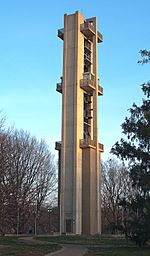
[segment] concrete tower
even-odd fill
[[[97,18],[84,19],[83,15],[79,12],[70,15],[64,14],[64,28],[58,30],[58,37],[63,40],[63,75],[61,78],[61,82],[57,84],[56,90],[62,94],[62,135],[61,142],[56,142],[55,148],[59,151],[59,197],[60,219],[60,233],[89,234],[101,233],[101,220],[100,197],[100,178],[101,174],[100,165],[100,156],[103,151],[103,145],[98,142],[98,96],[103,95],[103,88],[99,85],[98,68],[98,43],[102,42],[103,38],[97,27]]]

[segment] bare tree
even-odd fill
[[[108,232],[115,233],[117,232],[120,225],[123,220],[123,215],[124,217],[122,206],[121,208],[120,201],[122,200],[130,195],[132,189],[130,181],[129,174],[127,168],[116,160],[114,159],[109,159],[109,160],[103,163],[102,166],[102,209],[103,225],[105,222],[105,226],[103,226],[103,230]]]
[[[39,141],[28,133],[21,130],[19,131],[14,129],[9,132],[5,131],[1,132],[0,137],[0,199],[1,207],[0,205],[1,225],[3,222],[1,233],[7,231],[9,227],[18,233],[23,230],[26,223],[30,215],[34,212],[35,218],[35,224],[37,218],[40,213],[40,209],[43,204],[50,198],[54,197],[57,187],[56,170],[53,156],[49,150],[48,146],[43,140]]]
[[[1,116],[0,119],[0,233],[4,235],[7,224],[7,206],[6,189],[5,184],[7,175],[6,175],[8,167],[8,161],[7,157],[8,145],[7,137],[10,131],[8,129],[6,132],[5,127],[5,118],[6,117],[2,116],[2,112],[0,111]],[[9,189],[10,188],[7,188],[7,192]]]

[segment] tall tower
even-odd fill
[[[61,78],[61,82],[57,84],[56,90],[62,94],[62,135],[61,142],[56,142],[55,148],[59,151],[59,197],[60,219],[60,233],[89,234],[101,233],[101,220],[100,197],[100,179],[101,175],[100,164],[100,156],[103,151],[103,145],[98,142],[98,96],[103,95],[103,88],[99,85],[98,68],[98,43],[102,42],[103,38],[100,32],[98,32],[97,17],[85,19],[79,11],[70,15],[64,14],[64,28],[58,30],[58,37],[63,40],[63,75]]]

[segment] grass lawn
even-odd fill
[[[61,248],[59,245],[53,244],[47,244],[49,243],[42,244],[38,244],[38,241],[37,244],[31,242],[25,241],[18,239],[18,237],[8,236],[0,236],[0,256],[42,256],[46,254],[47,253],[52,252]]]
[[[118,237],[102,237],[100,240],[99,244],[95,245],[91,245],[87,247],[88,249],[88,254],[87,252],[86,256],[150,256],[150,247],[146,247],[140,248],[130,241],[128,241],[124,238]]]
[[[88,252],[85,256],[150,256],[150,247],[146,247],[140,248],[130,241],[127,241],[124,237],[110,236],[101,236],[95,235],[97,236],[87,236],[89,237],[83,236],[62,236],[54,237],[37,237],[36,239],[54,242],[61,243],[83,244],[87,249],[88,247]]]

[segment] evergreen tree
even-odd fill
[[[127,200],[122,201],[122,205],[123,205],[128,217],[124,219],[124,227],[125,234],[139,245],[144,245],[150,238],[150,99],[149,101],[150,93],[150,81],[141,85],[145,97],[142,102],[142,106],[137,106],[134,102],[133,107],[129,109],[130,114],[130,118],[125,117],[125,121],[122,125],[123,134],[127,136],[126,140],[122,138],[122,139],[113,146],[111,152],[119,157],[123,160],[127,160],[129,167],[130,175],[133,187],[134,187],[134,194]],[[142,60],[138,62],[143,64],[150,62],[150,51],[142,50],[141,52]]]

